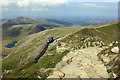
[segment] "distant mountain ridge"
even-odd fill
[[[27,24],[40,23],[50,23],[44,19],[35,19],[24,17],[18,17],[13,19],[8,20],[8,22],[13,22],[21,24]]]
[[[16,17],[18,18],[10,19],[8,21],[15,23],[14,22],[21,24],[19,23],[23,24],[27,24],[38,23],[53,23],[60,24],[66,26],[78,25],[82,26],[95,25],[100,25],[107,24],[112,22],[116,22],[118,20],[114,19],[105,19],[103,18],[104,19],[99,18],[101,19],[97,18],[92,18],[94,19],[90,18],[87,18],[89,19],[85,18],[78,17],[76,18],[70,18],[72,17],[68,18],[60,18],[56,19],[58,18],[53,19],[47,18],[43,19],[45,18],[40,19],[42,18],[35,19],[24,17]],[[7,19],[3,19],[3,22],[5,20],[6,21],[8,20]]]
[[[6,38],[12,36],[12,32],[14,34],[17,30],[18,32],[16,34],[20,32],[24,29],[25,29],[25,33],[27,30],[28,32],[31,31],[31,32],[27,34],[31,34],[39,32],[43,30],[52,28],[57,27],[61,27],[62,25],[47,21],[48,20],[40,19],[33,19],[25,17],[19,17],[17,18],[5,21],[2,22],[3,36],[3,40],[6,36]]]

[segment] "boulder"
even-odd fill
[[[119,48],[118,47],[114,47],[110,50],[114,53],[119,53]]]
[[[42,77],[38,76],[39,79],[42,79],[40,78]]]
[[[2,74],[6,74],[5,75],[10,73],[11,72],[13,71],[11,70],[4,70],[4,73]]]
[[[54,70],[53,75],[59,76],[61,78],[65,76],[65,74],[63,72],[59,71],[55,71]]]
[[[112,73],[113,77],[113,78],[117,78],[118,76],[114,73]]]

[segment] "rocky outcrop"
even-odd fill
[[[63,58],[61,62],[59,62],[53,70],[53,71],[56,70],[62,72],[61,74],[64,74],[65,76],[64,75],[62,79],[69,78],[109,78],[109,77],[106,67],[99,59],[97,56],[97,55],[102,49],[103,48],[94,47],[90,47],[88,48],[79,50],[75,50],[70,52],[64,57]],[[52,78],[50,77],[54,75],[51,75],[47,78]],[[54,76],[55,79],[58,76]]]
[[[107,68],[107,70],[109,74],[110,78],[117,78],[118,76],[118,74],[119,70],[118,72],[119,65],[118,67],[119,63],[119,48],[118,48],[116,43],[112,43],[109,45],[111,46],[101,51],[98,55],[99,58],[104,64]],[[117,42],[117,41],[116,40],[116,42]]]
[[[75,39],[75,41],[71,41],[73,40],[69,41],[69,47],[70,45],[72,49],[75,50],[84,49],[90,47],[103,47],[107,45],[102,41],[102,39],[97,36],[91,37],[93,36],[86,36],[84,37]],[[79,43],[77,44],[71,44],[73,43]]]
[[[119,53],[119,48],[118,47],[114,47],[110,50],[114,53]]]

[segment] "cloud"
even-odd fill
[[[16,5],[20,7],[25,7],[29,6],[30,3],[29,2],[25,0],[26,1],[21,0],[23,1],[18,1]]]
[[[48,10],[48,8],[43,8],[45,9],[41,8],[32,8],[32,11],[39,11]]]
[[[119,2],[119,0],[75,0],[73,1],[82,2]],[[70,0],[72,1],[74,0]]]
[[[12,3],[10,1],[6,0],[2,1],[0,1],[0,5],[4,6],[8,6]]]
[[[46,0],[1,0],[0,4],[2,4],[2,6],[10,6],[12,4],[16,5],[18,7],[27,7],[31,5],[44,6],[56,6],[65,4],[69,1],[65,0],[48,0],[50,1]]]
[[[90,7],[99,7],[99,5],[95,4],[83,4],[83,6]]]
[[[86,3],[79,6],[83,7],[87,7],[98,8],[107,8],[107,6],[106,5],[98,4],[88,3]]]

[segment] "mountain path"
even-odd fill
[[[102,49],[103,48],[94,47],[90,47],[88,48],[77,50],[75,50],[70,52],[65,56],[61,59],[63,60],[57,64],[53,71],[53,72],[54,73],[54,71],[58,71],[62,74],[63,72],[64,76],[62,76],[63,80],[65,78],[109,78],[109,76],[106,68],[102,62],[102,60],[101,62],[97,56],[97,55]],[[51,75],[47,78],[53,78],[55,77],[56,79],[55,75],[60,76],[58,77],[62,77],[57,74],[52,74],[53,75]]]

